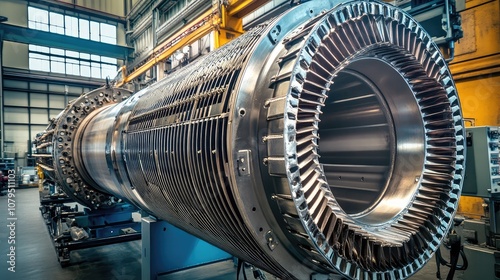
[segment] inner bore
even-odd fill
[[[401,212],[409,203],[418,186],[418,182],[423,168],[424,152],[423,125],[418,105],[412,91],[400,73],[387,63],[379,59],[365,57],[355,61],[338,73],[330,90],[319,125],[319,159],[333,195],[346,213],[360,222],[372,225],[383,224]]]

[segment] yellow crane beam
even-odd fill
[[[155,48],[149,58],[128,74],[126,67],[122,67],[122,79],[114,86],[120,87],[138,77],[160,62],[168,58],[176,51],[200,39],[214,31],[214,47],[217,48],[225,44],[243,33],[242,18],[264,4],[269,0],[235,0],[226,5],[221,5],[217,7],[213,7],[188,24]]]
[[[120,87],[138,77],[147,71],[156,64],[166,59],[174,53],[174,52],[182,47],[202,38],[214,30],[215,30],[214,20],[215,14],[212,10],[208,10],[195,20],[188,24],[168,39],[153,50],[153,53],[148,60],[132,71],[131,73],[127,74],[126,68],[122,68],[122,80],[116,83],[115,87]]]
[[[155,53],[161,52],[164,48],[169,47],[170,44],[178,38],[182,37],[187,34],[195,33],[198,25],[201,25],[207,23],[213,24],[215,20],[214,19],[217,13],[213,9],[209,9],[202,14],[198,17],[187,24],[175,33],[162,43],[155,47],[153,51]]]
[[[223,45],[242,34],[243,30],[242,17],[234,17],[229,15],[228,11],[228,7],[222,5],[219,7],[220,13],[220,18],[217,35],[218,36],[214,36],[214,45],[216,49]]]

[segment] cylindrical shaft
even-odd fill
[[[116,89],[100,89],[79,98],[54,122],[54,165],[56,177],[67,193],[80,202],[95,208],[110,207],[124,200],[282,278],[308,279],[314,274],[341,274],[347,277],[362,279],[399,279],[409,277],[429,259],[450,225],[462,183],[464,154],[463,129],[459,101],[448,69],[439,51],[422,28],[405,13],[390,5],[366,1],[342,3],[333,0],[308,2],[248,32],[224,47],[201,58],[120,103],[126,93]]]

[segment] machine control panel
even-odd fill
[[[463,190],[463,194],[483,197],[500,196],[500,164],[499,160],[500,134],[500,127],[488,126],[482,127],[470,127],[466,129],[467,133],[467,145],[466,172]]]

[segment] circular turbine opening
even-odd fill
[[[284,117],[284,134],[286,175],[298,217],[306,235],[315,243],[303,253],[316,249],[330,266],[349,278],[373,278],[402,279],[410,276],[429,259],[448,228],[457,203],[463,176],[464,143],[462,118],[456,91],[445,62],[427,34],[407,15],[384,4],[349,2],[336,8],[322,21],[318,22],[299,53],[295,54],[296,47],[290,46],[290,55],[299,58],[292,73]],[[303,33],[290,39],[290,45],[300,41]],[[290,69],[283,63],[283,75],[289,73]],[[293,212],[284,218],[288,221],[294,216]]]
[[[388,222],[400,213],[409,205],[418,185],[424,164],[425,148],[424,129],[418,105],[413,92],[400,72],[382,59],[365,56],[355,60],[337,74],[333,81],[319,126],[319,149],[320,161],[332,193],[345,212],[358,222],[373,225],[380,225]]]

